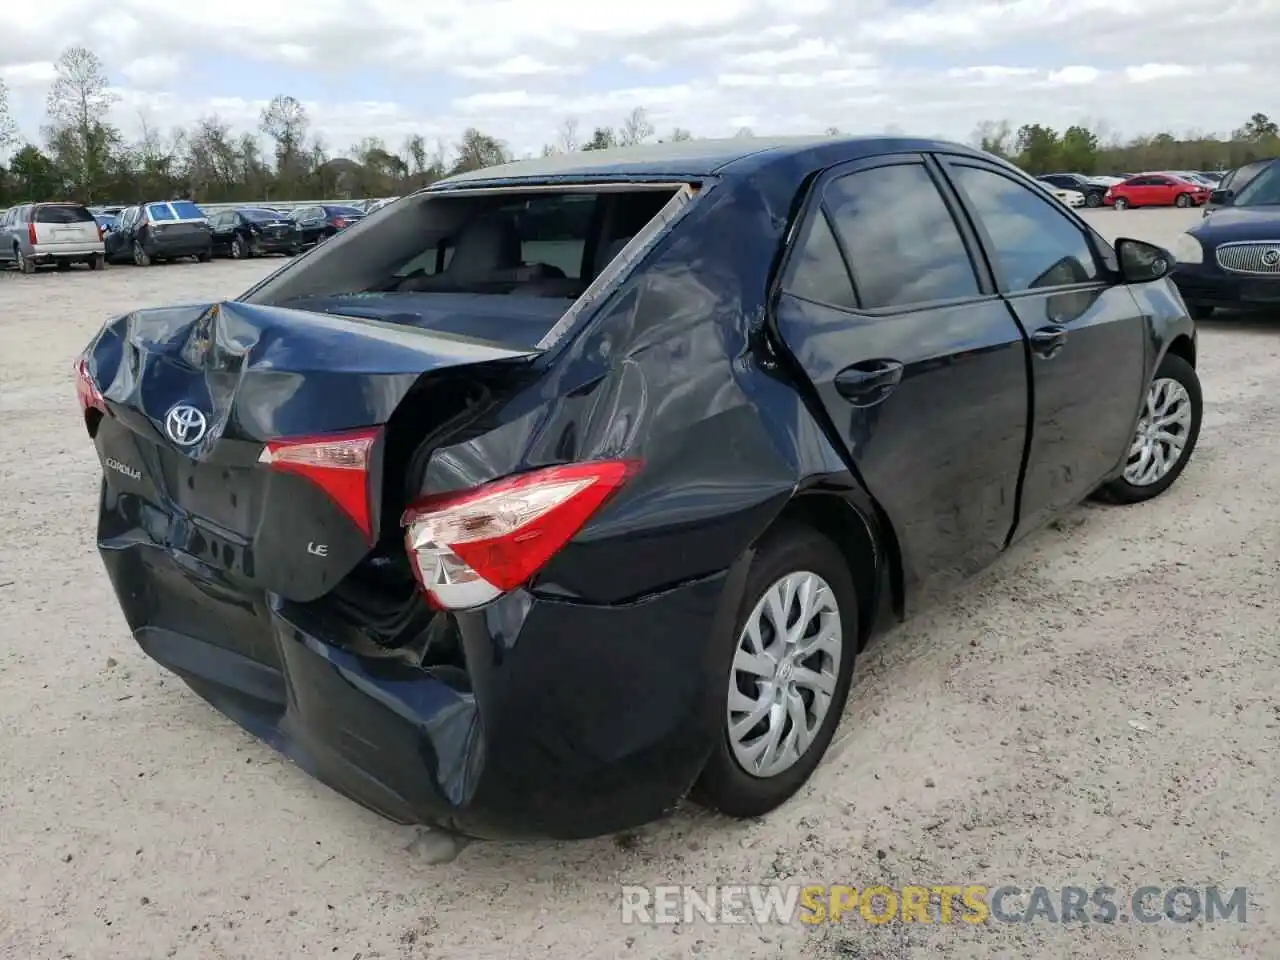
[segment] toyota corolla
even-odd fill
[[[83,419],[103,465],[97,545],[135,641],[216,707],[340,791],[391,818],[486,837],[600,835],[660,817],[689,795],[733,816],[760,816],[787,801],[812,775],[840,723],[858,653],[874,632],[910,613],[933,582],[984,562],[1089,495],[1124,504],[1152,499],[1175,482],[1195,448],[1201,415],[1194,330],[1162,249],[1128,238],[1111,245],[1018,169],[965,147],[922,139],[693,142],[529,161],[454,177],[381,209],[229,302],[138,310],[105,324],[76,364]]]

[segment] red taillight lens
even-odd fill
[[[413,504],[401,519],[406,531],[406,549],[417,576],[432,604],[445,609],[462,609],[480,606],[526,582],[560,550],[632,474],[638,465],[632,461],[604,461],[547,468],[492,482],[471,490],[430,497]]]
[[[346,226],[346,220],[342,218],[335,218],[331,221],[331,225],[340,229]]]
[[[324,491],[350,518],[368,539],[372,534],[372,525],[368,474],[374,444],[381,428],[374,427],[360,430],[322,436],[283,439],[267,442],[258,460],[274,470],[303,476]]]
[[[73,368],[76,378],[76,387],[77,397],[83,411],[87,412],[90,409],[96,409],[104,413],[106,412],[105,400],[88,370],[86,358],[80,357],[75,363]]]
[[[28,239],[30,244],[34,247],[37,243],[37,234],[36,225],[33,223],[28,223]]]

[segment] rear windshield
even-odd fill
[[[280,303],[300,298],[403,293],[482,294],[576,300],[637,233],[646,227],[680,189],[666,184],[607,189],[537,190],[450,194],[443,192],[404,198],[377,220],[377,238],[339,236],[326,242],[320,254],[285,270],[248,299],[257,303]]]
[[[150,204],[146,209],[148,218],[153,222],[162,221],[169,221],[177,219],[168,204],[158,204]]]
[[[49,224],[71,224],[89,222],[95,222],[93,216],[86,207],[72,204],[65,205],[40,205],[35,208],[34,222]]]
[[[184,200],[172,201],[169,205],[179,219],[200,219],[205,218],[205,213],[193,202]]]
[[[244,218],[257,222],[269,222],[282,219],[281,214],[271,210],[253,208],[251,209],[242,209],[238,211]]]

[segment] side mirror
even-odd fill
[[[1175,261],[1172,254],[1160,247],[1144,241],[1128,238],[1119,238],[1115,243],[1115,249],[1122,279],[1127,283],[1146,283],[1163,278],[1171,272]]]
[[[1234,196],[1234,191],[1229,189],[1215,189],[1210,192],[1209,202],[1213,204],[1221,206],[1230,205]]]

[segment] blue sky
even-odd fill
[[[1257,110],[1280,114],[1280,73],[1262,38],[1280,36],[1280,3],[1210,5],[1171,0],[1161,6],[1159,31],[1150,29],[1150,6],[1133,0],[834,0],[648,0],[639,6],[584,5],[574,0],[287,0],[181,5],[150,0],[47,0],[8,20],[0,45],[0,71],[24,136],[37,140],[54,61],[65,45],[83,43],[101,56],[117,98],[112,119],[131,137],[145,124],[165,131],[215,113],[238,131],[254,130],[263,104],[279,92],[304,101],[315,133],[334,154],[367,136],[381,136],[396,148],[410,132],[448,143],[472,124],[505,140],[518,153],[536,153],[572,117],[584,138],[596,124],[617,124],[632,108],[644,106],[659,136],[680,125],[700,135],[728,135],[745,125],[760,133],[802,133],[834,126],[853,132],[897,130],[966,140],[981,120],[1067,124],[1086,121],[1123,135],[1166,129],[1228,132]]]

